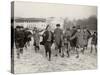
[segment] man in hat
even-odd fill
[[[86,41],[87,37],[86,35],[88,35],[82,30],[84,29],[82,29],[79,27],[78,26],[76,34],[72,37],[70,38],[72,39],[77,38],[76,44],[76,48],[77,56],[76,56],[78,59],[79,55],[78,49],[81,48],[83,49],[81,50],[84,55],[84,48],[86,44],[87,46],[87,39]]]
[[[55,45],[56,55],[54,56],[57,56],[58,50],[60,55],[61,53],[62,42],[63,36],[63,32],[60,28],[60,24],[56,24],[56,28],[57,27],[54,31],[54,37]]]
[[[75,37],[76,38],[70,39],[70,46],[71,50],[75,51],[76,47],[77,38]],[[76,26],[73,26],[71,30],[70,31],[71,35],[70,33],[70,38],[74,36],[75,35],[77,31]]]
[[[79,58],[79,55],[78,48],[80,48],[82,44],[81,45],[82,41],[82,35],[80,27],[77,27],[77,31],[75,32],[73,36],[71,36],[70,40],[71,40],[73,45],[71,46],[73,47],[75,51],[77,56],[75,57],[78,58]]]
[[[17,51],[17,58],[20,58],[20,52],[22,54],[23,53],[24,41],[24,36],[23,27],[21,26],[17,26],[15,32],[15,43]]]
[[[76,44],[77,38],[72,39],[70,40],[70,44],[73,50],[76,46]],[[72,37],[76,34],[77,30],[75,26],[73,26],[71,32],[71,37]]]

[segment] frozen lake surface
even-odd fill
[[[84,56],[80,51],[80,56],[79,58],[75,58],[75,53],[71,53],[71,56],[69,58],[66,56],[63,58],[59,57],[61,56],[56,57],[54,56],[55,52],[54,51],[56,50],[52,49],[52,56],[51,61],[48,61],[44,54],[45,53],[44,51],[44,47],[42,46],[40,46],[40,51],[37,53],[35,53],[34,48],[34,46],[30,45],[32,46],[28,47],[28,49],[25,49],[24,47],[24,51],[23,56],[22,54],[20,59],[18,59],[16,58],[17,54],[16,56],[16,48],[15,51],[15,56],[14,60],[15,64],[14,62],[15,66],[14,67],[15,73],[32,73],[36,72],[34,73],[41,72],[48,72],[63,71],[78,70],[85,70],[96,69],[97,67],[97,55],[94,50],[92,54],[90,52],[90,45],[89,47],[85,52]]]

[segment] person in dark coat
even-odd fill
[[[70,42],[71,47],[74,48],[76,47],[77,39],[78,38],[73,38],[75,39],[71,39]],[[71,37],[72,37],[76,34],[77,30],[75,26],[74,25],[71,31]]]
[[[24,34],[23,27],[19,26],[17,26],[15,32],[15,43],[17,51],[17,58],[20,58],[20,52],[22,54],[23,53],[24,41],[24,36],[25,38]]]
[[[27,48],[27,43],[26,45],[27,41],[27,28],[25,28],[24,31],[24,47]]]
[[[43,38],[42,42],[39,43],[42,45],[44,45],[45,49],[45,56],[47,57],[49,53],[49,62],[51,59],[51,48],[53,41],[53,34],[50,29],[50,27],[51,26],[47,25],[46,29],[42,36]]]
[[[93,49],[93,45],[95,48],[96,53],[97,51],[97,32],[94,32],[92,36],[91,45],[91,49],[90,53],[92,53]]]
[[[60,28],[60,24],[57,24],[56,27],[57,27],[54,31],[54,41],[55,45],[56,55],[55,55],[56,57],[59,50],[59,54],[61,54],[61,50],[63,38],[63,32]]]
[[[32,38],[32,33],[31,32],[27,30],[26,33],[26,39],[27,41],[26,42],[27,46],[30,46],[31,36]]]
[[[81,30],[79,26],[76,30],[76,28],[73,28],[73,32],[70,39],[70,44],[72,48],[76,53],[77,57],[76,55],[76,58],[79,58],[79,55],[78,48],[80,48],[81,44],[80,40],[81,42],[80,38],[81,39],[83,38],[79,36],[83,35],[81,34]]]

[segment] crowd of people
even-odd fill
[[[40,51],[38,50],[42,50],[40,49],[40,45],[43,45],[45,50],[45,56],[48,58],[49,62],[52,58],[51,59],[52,52],[51,48],[53,44],[55,45],[55,49],[54,49],[56,53],[55,54],[56,58],[59,54],[59,56],[64,57],[66,54],[68,58],[69,57],[71,56],[70,52],[71,50],[75,52],[76,54],[76,58],[79,58],[79,50],[77,49],[81,49],[81,53],[82,51],[83,55],[88,46],[88,42],[90,38],[92,38],[91,43],[91,52],[90,50],[91,54],[93,50],[93,46],[95,46],[95,51],[97,51],[96,47],[97,45],[97,32],[94,32],[92,35],[91,33],[86,27],[82,28],[79,26],[80,27],[73,26],[72,29],[68,28],[67,28],[64,30],[63,31],[60,27],[60,24],[56,24],[56,27],[54,31],[53,32],[50,25],[46,25],[48,26],[44,29],[39,31],[38,28],[34,27],[34,30],[33,28],[32,33],[30,32],[28,28],[24,28],[23,26],[16,26],[15,30],[14,28],[15,33],[15,37],[14,35],[15,40],[14,40],[17,51],[17,58],[20,58],[20,54],[23,54],[23,49],[24,47],[28,48],[26,47],[31,45],[30,44],[31,38],[35,39],[34,40],[34,44],[33,42],[34,49],[36,53]],[[40,37],[42,37],[42,41],[40,41]],[[40,34],[41,32],[45,32],[41,35]]]

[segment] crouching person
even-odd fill
[[[45,55],[46,57],[49,56],[49,62],[51,59],[51,48],[53,41],[53,34],[50,29],[51,29],[49,25],[47,25],[46,30],[43,34],[43,38],[42,42],[39,43],[43,45],[44,45],[45,49]]]

